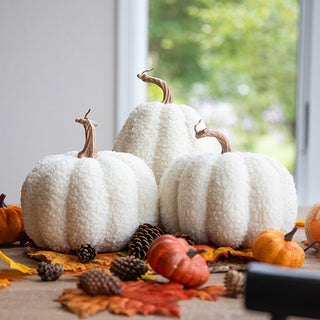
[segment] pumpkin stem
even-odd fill
[[[207,252],[207,250],[205,249],[196,250],[194,249],[189,249],[187,253],[187,254],[191,259],[198,254]]]
[[[316,244],[319,244],[320,242],[320,241],[316,241],[312,242],[309,246],[304,249],[305,252],[311,248]]]
[[[217,139],[220,144],[222,148],[221,154],[228,152],[231,152],[231,148],[230,143],[226,136],[222,133],[218,131],[215,131],[211,129],[206,128],[202,130],[198,131],[197,128],[197,126],[201,123],[202,119],[200,119],[198,123],[194,125],[195,135],[197,139],[198,139],[206,137],[213,137]]]
[[[85,131],[85,140],[86,138],[85,144],[82,150],[78,154],[78,158],[86,157],[89,158],[97,158],[98,154],[96,144],[96,128],[98,125],[95,121],[88,119],[87,116],[90,112],[92,108],[90,108],[85,115],[83,119],[76,119],[74,120],[78,123],[83,124]]]
[[[150,76],[146,75],[145,73],[152,71],[154,69],[149,69],[151,70],[146,70],[136,76],[143,81],[148,83],[152,83],[158,85],[163,91],[163,98],[162,103],[167,104],[173,103],[174,102],[173,95],[171,89],[167,83],[163,80]]]
[[[7,208],[9,207],[5,204],[4,200],[6,196],[6,195],[2,193],[0,196],[0,208]]]
[[[294,235],[298,229],[298,228],[299,227],[295,226],[292,231],[291,231],[284,236],[284,240],[286,241],[290,241],[292,240]]]

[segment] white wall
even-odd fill
[[[0,193],[7,193],[7,203],[20,204],[20,189],[26,174],[36,165],[37,161],[47,155],[82,149],[84,142],[84,128],[75,122],[75,118],[83,117],[89,107],[94,106],[91,118],[98,122],[97,133],[98,150],[111,150],[113,142],[115,112],[114,111],[115,94],[114,85],[115,63],[115,1],[107,0],[0,0],[0,137],[1,141],[0,154]]]

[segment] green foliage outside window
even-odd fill
[[[294,173],[295,155],[295,108],[296,86],[296,63],[299,5],[298,0],[149,0],[149,66],[155,69],[153,75],[167,81],[172,89],[177,103],[185,103],[195,108],[205,119],[207,127],[223,131],[229,138],[234,151],[243,151],[264,153],[280,160],[290,171]],[[154,86],[149,85],[149,100],[161,100],[161,91]]]

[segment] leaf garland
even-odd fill
[[[80,274],[90,269],[95,268],[102,268],[107,270],[111,265],[112,261],[116,258],[120,256],[127,255],[127,252],[117,252],[98,254],[94,260],[89,263],[83,264],[78,261],[77,255],[66,254],[50,251],[39,250],[35,252],[27,252],[27,255],[31,258],[41,261],[45,261],[52,264],[60,263],[64,266],[65,274],[69,274],[74,275]],[[251,249],[234,250],[233,248],[229,247],[216,247],[205,245],[197,245],[195,246],[198,250],[202,249],[206,249],[206,253],[202,254],[207,261],[212,262],[216,261],[222,256],[228,257],[229,254],[235,256],[240,257],[244,257],[249,259],[253,259],[253,255]]]
[[[63,293],[56,301],[61,303],[66,308],[81,318],[85,318],[93,315],[100,311],[108,309],[110,313],[132,316],[136,314],[149,315],[153,314],[158,315],[164,315],[176,317],[180,317],[180,308],[177,302],[183,300],[189,300],[195,297],[198,297],[203,300],[216,301],[220,295],[225,295],[226,293],[224,286],[208,286],[201,289],[184,289],[183,285],[172,282],[168,283],[150,282],[146,282],[139,280],[131,283],[123,284],[122,293],[118,296],[110,296],[102,295],[93,297],[85,294],[84,291],[78,288],[66,289]]]

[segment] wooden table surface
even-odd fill
[[[20,320],[24,319],[29,320],[76,320],[77,316],[63,309],[60,304],[54,301],[60,296],[65,288],[71,288],[76,287],[77,282],[77,278],[73,276],[63,275],[58,281],[52,282],[44,282],[36,275],[20,280],[13,281],[10,287],[0,289],[0,320]],[[181,319],[188,319],[209,320],[220,319],[248,320],[271,319],[269,314],[245,310],[244,299],[236,299],[225,297],[219,297],[217,302],[202,301],[196,298],[188,301],[183,301],[179,302],[181,309]],[[38,262],[31,259],[26,256],[23,248],[12,246],[1,246],[0,250],[5,254],[15,261],[22,263],[30,267],[36,268]],[[301,270],[318,270],[320,273],[320,261],[315,250],[311,249],[306,254],[306,258]],[[95,320],[122,319],[128,318],[125,316],[113,315],[107,311],[103,311],[90,318]],[[224,273],[216,273],[211,275],[207,285],[223,285]],[[165,316],[142,316],[139,315],[131,317],[132,320],[145,319],[165,319]],[[294,239],[299,243],[305,239],[304,228],[299,229]],[[309,208],[305,207],[299,209],[299,219],[304,220]],[[8,264],[0,259],[0,270],[9,269]],[[288,317],[288,319],[303,319],[296,317]]]

